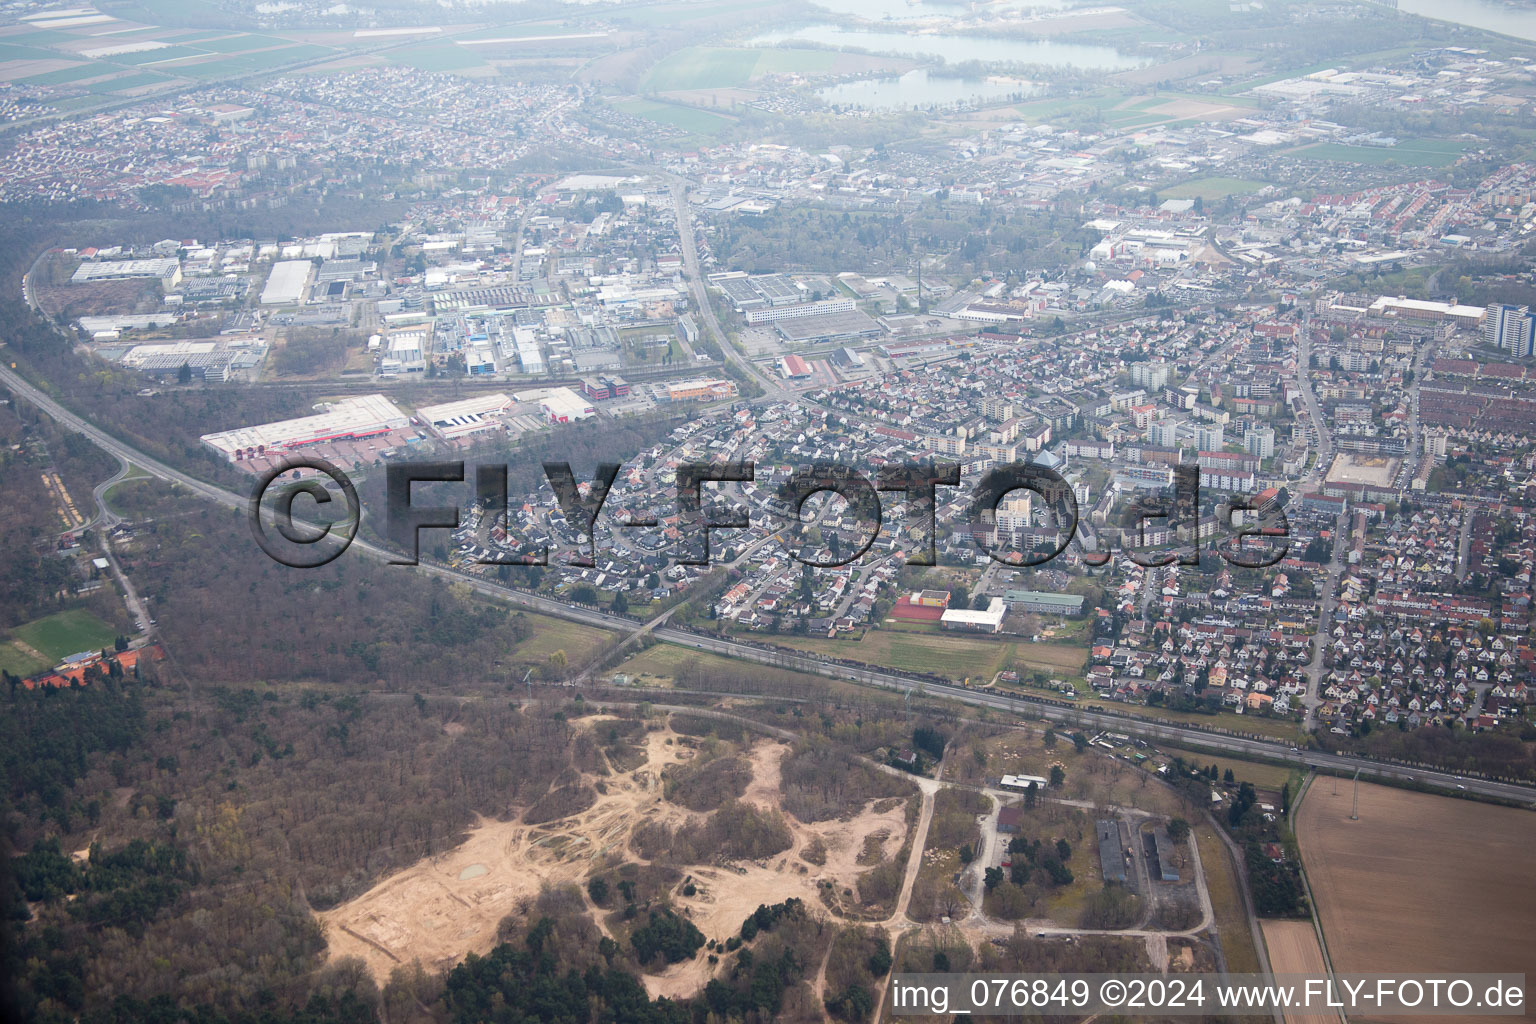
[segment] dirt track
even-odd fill
[[[469,951],[484,952],[494,945],[498,923],[537,895],[542,884],[584,881],[596,856],[626,848],[636,822],[657,819],[672,825],[703,817],[662,799],[661,772],[692,757],[695,751],[669,728],[647,734],[645,764],[605,779],[607,792],[587,811],[543,825],[484,820],[454,849],[395,873],[352,901],[318,916],[326,932],[330,956],[360,956],[380,982],[397,966],[418,959],[429,968],[454,965]],[[883,833],[882,848],[887,858],[899,851],[906,835],[905,807],[900,804],[877,814],[873,800],[852,818],[805,825],[790,818],[794,847],[766,861],[681,867],[698,888],[691,898],[674,891],[673,902],[710,938],[725,940],[757,906],[799,896],[814,913],[826,913],[816,888],[822,878],[849,888],[869,866],[856,863],[867,837]],[[743,799],[766,808],[779,808],[780,762],[791,747],[783,742],[762,740],[747,752],[754,772]],[[642,979],[652,996],[684,997],[695,993],[710,976],[703,956]],[[824,843],[827,861],[821,866],[808,865],[797,855],[814,836]]]
[[[1536,813],[1360,783],[1360,820],[1351,822],[1351,784],[1340,782],[1336,796],[1331,781],[1319,779],[1312,784],[1298,813],[1297,832],[1333,966],[1342,973],[1404,973],[1440,970],[1519,972],[1536,978],[1536,944],[1530,937],[1536,918],[1536,843]],[[1417,1016],[1397,1018],[1407,1024],[1451,1024],[1464,1018]]]

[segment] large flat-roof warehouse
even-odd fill
[[[300,303],[315,265],[309,260],[285,260],[274,264],[260,297],[261,305],[291,305]]]
[[[329,405],[315,415],[202,435],[201,441],[218,451],[231,463],[275,451],[290,450],[321,442],[369,437],[407,426],[410,418],[382,393],[344,399]]]
[[[504,418],[516,408],[517,403],[503,392],[472,397],[452,402],[418,408],[416,414],[419,421],[445,440],[454,440],[480,433],[501,430],[507,425]]]

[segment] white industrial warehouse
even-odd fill
[[[316,415],[202,435],[201,441],[218,451],[231,463],[275,451],[290,450],[322,442],[363,438],[406,427],[409,421],[407,415],[381,393],[344,399],[329,405]]]
[[[315,265],[309,260],[285,260],[274,263],[260,298],[261,305],[291,305],[300,303]]]

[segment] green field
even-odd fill
[[[840,55],[833,51],[773,48],[688,47],[671,55],[653,67],[644,80],[643,91],[651,92],[737,87],[744,86],[755,77],[773,73],[812,73],[830,71]]]
[[[585,34],[589,29],[570,28],[557,21],[539,22],[493,27],[475,31],[458,37],[467,40],[479,40],[509,38],[533,38],[571,34]]]
[[[1318,143],[1290,151],[1290,155],[1311,159],[1378,165],[1396,164],[1404,166],[1443,167],[1454,163],[1464,153],[1464,144],[1453,140],[1439,139],[1415,139],[1402,142],[1392,147],[1370,147],[1352,146],[1336,143]]]
[[[1288,767],[1239,759],[1228,756],[1174,747],[1159,743],[1156,748],[1170,757],[1180,756],[1187,764],[1205,766],[1216,763],[1219,775],[1230,768],[1238,782],[1251,782],[1258,788],[1279,791],[1286,783],[1292,783],[1293,793],[1299,786],[1300,774]]]
[[[1185,182],[1169,187],[1157,189],[1157,194],[1164,199],[1186,199],[1200,198],[1206,200],[1213,200],[1239,194],[1244,194],[1258,191],[1267,186],[1265,182],[1247,179],[1224,177],[1210,177]]]
[[[119,71],[117,67],[96,62],[75,65],[28,77],[21,80],[25,85],[63,85]]]
[[[62,54],[52,50],[6,42],[0,42],[0,61],[12,61],[58,59]]]
[[[66,656],[84,651],[110,647],[118,634],[111,626],[89,611],[77,609],[58,613],[31,621],[10,631],[10,639],[20,642],[41,653],[47,661],[40,662],[10,641],[0,646],[0,667],[21,675],[31,674],[56,664]]]
[[[176,73],[199,78],[214,78],[253,73],[273,69],[301,61],[315,60],[337,52],[331,48],[314,44],[297,44],[281,48],[227,56],[193,65],[181,65],[174,69]]]
[[[112,93],[166,82],[170,80],[166,75],[149,72],[142,72],[94,83],[87,87],[88,91],[99,94],[106,93]]]
[[[451,72],[486,66],[486,62],[468,49],[451,42],[438,42],[434,41],[407,46],[389,52],[388,58],[392,63],[406,65],[430,72]]]
[[[988,681],[1011,664],[1027,670],[1040,670],[1073,677],[1080,676],[1087,656],[1087,649],[1064,645],[996,640],[932,632],[911,632],[892,630],[871,630],[860,640],[830,640],[822,638],[777,636],[771,642],[799,650],[901,670],[934,674],[958,680]]]
[[[253,34],[242,34],[200,42],[198,46],[216,53],[238,53],[286,45],[288,41],[280,38]]]
[[[730,119],[710,112],[676,104],[641,99],[614,104],[616,110],[653,121],[670,125],[695,134],[713,134],[722,130],[731,124]]]
[[[156,49],[118,55],[110,59],[115,63],[134,66],[140,66],[196,57],[208,56],[208,51],[202,47],[178,45],[172,45]]]

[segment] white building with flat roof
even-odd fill
[[[549,389],[537,400],[552,422],[559,423],[573,422],[595,416],[596,412],[595,407],[589,400],[570,389],[562,387]]]
[[[321,411],[314,415],[202,435],[201,440],[232,462],[280,451],[287,451],[313,444],[373,436],[406,427],[409,422],[408,416],[381,393],[350,398],[320,407]]]
[[[417,408],[416,419],[444,440],[455,440],[481,433],[497,431],[504,427],[503,416],[510,412],[516,404],[511,397],[503,393],[476,396],[452,402]]]
[[[309,283],[314,266],[308,259],[281,260],[274,264],[260,297],[260,303],[264,305],[294,305],[300,302]]]

